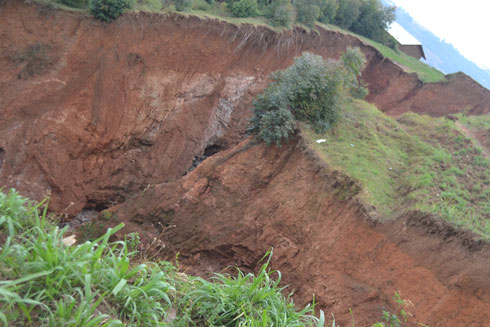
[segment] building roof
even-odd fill
[[[405,45],[421,45],[421,43],[407,31],[399,24],[395,22],[393,22],[388,30],[388,31],[400,44]]]

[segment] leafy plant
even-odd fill
[[[258,15],[259,13],[259,8],[257,2],[257,0],[239,0],[232,3],[231,8],[230,8],[233,15],[237,17],[254,17]]]
[[[360,49],[356,48],[348,47],[346,51],[341,58],[344,68],[348,71],[345,75],[346,79],[344,83],[345,83],[350,91],[351,96],[358,99],[362,99],[368,94],[368,90],[365,83],[362,82],[359,77],[362,71],[366,64],[366,58]]]
[[[404,308],[408,306],[408,302],[400,298],[400,293],[396,292],[393,298],[397,306],[397,310],[395,313],[391,313],[388,311],[383,310],[382,318],[383,322],[378,322],[372,325],[372,327],[398,327],[407,326],[409,314]]]
[[[131,0],[90,0],[90,9],[94,16],[99,19],[108,22],[113,20],[117,18],[127,10],[131,8]]]
[[[177,11],[186,11],[190,9],[192,5],[193,1],[194,0],[174,0],[174,4]]]

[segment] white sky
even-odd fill
[[[404,9],[419,23],[437,36],[449,43],[459,50],[461,54],[481,67],[486,69],[490,69],[490,0],[391,0],[396,6]]]

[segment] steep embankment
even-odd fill
[[[265,27],[243,26],[179,15],[127,14],[111,24],[105,24],[88,17],[15,1],[2,1],[0,14],[0,183],[5,187],[15,187],[28,196],[38,199],[50,194],[52,209],[74,215],[85,207],[100,209],[124,200],[133,192],[152,184],[180,178],[208,146],[210,153],[235,144],[242,138],[250,112],[251,99],[266,85],[266,77],[271,71],[286,67],[302,51],[312,51],[335,59],[349,46],[360,46],[370,60],[364,76],[370,86],[369,100],[378,104],[382,110],[395,114],[409,110],[439,115],[466,109],[474,113],[488,112],[490,107],[490,92],[463,77],[456,77],[445,83],[422,85],[414,74],[407,74],[399,66],[384,58],[373,48],[362,43],[354,37],[333,31],[307,32],[300,28],[279,34]]]
[[[305,145],[297,141],[281,148],[269,148],[244,141],[233,149],[218,154],[204,161],[198,168],[177,182],[156,185],[111,210],[118,223],[122,221],[128,224],[130,230],[138,230],[143,237],[150,240],[158,234],[167,247],[162,251],[171,260],[178,251],[181,264],[194,273],[214,272],[231,265],[253,270],[256,263],[269,247],[274,247],[273,267],[283,272],[284,282],[296,289],[296,302],[311,301],[313,293],[320,307],[333,313],[342,326],[350,324],[349,307],[353,310],[357,326],[368,326],[379,319],[382,308],[394,308],[391,298],[396,290],[414,304],[407,309],[415,315],[413,320],[432,326],[484,326],[490,318],[490,247],[481,242],[472,241],[470,235],[457,231],[432,217],[415,212],[405,214],[394,222],[381,224],[371,220],[362,205],[355,199],[360,186],[344,175],[326,168]]]

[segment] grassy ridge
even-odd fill
[[[302,132],[311,146],[327,163],[359,180],[364,187],[362,196],[366,202],[375,206],[379,217],[389,218],[398,216],[402,210],[416,209],[437,214],[453,224],[472,230],[485,238],[490,239],[490,164],[480,148],[470,139],[466,137],[453,121],[443,118],[433,118],[412,113],[406,114],[396,120],[385,115],[372,105],[362,101],[355,101],[344,109],[341,119],[335,128],[319,135],[305,125]],[[326,139],[324,143],[315,143],[319,139]]]
[[[406,71],[410,73],[416,73],[420,80],[426,83],[442,82],[446,80],[445,75],[441,72],[425,63],[410,56],[401,51],[397,52],[390,48],[382,44],[367,38],[354,33],[350,31],[344,30],[337,26],[318,23],[321,27],[354,36],[376,48],[383,56],[390,59],[401,66]]]
[[[317,319],[311,306],[297,311],[290,297],[282,295],[284,288],[279,286],[280,273],[268,270],[271,253],[266,254],[262,267],[256,276],[238,271],[236,276],[218,274],[209,281],[179,273],[177,268],[168,262],[150,262],[137,255],[137,238],[130,238],[126,241],[110,242],[109,237],[122,228],[122,224],[106,232],[101,238],[81,244],[70,244],[70,238],[66,238],[66,229],[60,229],[47,218],[44,203],[34,205],[11,190],[8,194],[0,193],[0,321],[6,326],[52,326],[95,327],[140,326],[317,326],[324,326],[323,312]]]

